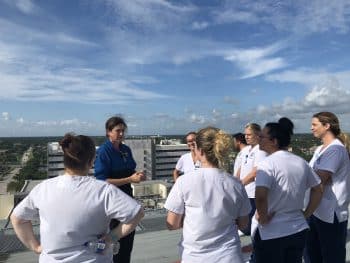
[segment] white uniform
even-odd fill
[[[198,160],[195,164],[194,161],[192,158],[191,152],[188,153],[184,154],[183,154],[178,161],[175,167],[175,169],[185,174],[186,173],[190,172],[195,170],[195,169],[200,167],[200,163]]]
[[[261,226],[253,216],[252,229],[252,234],[253,238],[257,227],[259,227],[259,232],[262,240],[274,239],[291,235],[308,228],[308,225],[304,217],[302,212],[304,201],[305,193],[308,188],[313,187],[321,183],[321,181],[317,174],[313,172],[311,168],[305,160],[287,151],[279,150],[266,157],[258,166],[256,181],[256,186],[260,186],[268,188],[268,213],[274,212],[275,214],[269,223]]]
[[[240,176],[240,180],[244,179],[253,169],[261,161],[267,156],[266,152],[259,149],[259,145],[255,145],[254,147],[249,146],[244,148],[243,155],[243,157],[241,165]],[[253,181],[245,186],[246,191],[249,198],[255,198],[255,181]]]
[[[179,245],[182,262],[201,262],[239,263],[243,262],[241,252],[240,240],[238,234],[235,219],[242,216],[247,216],[251,209],[249,201],[243,186],[236,177],[235,179],[227,173],[217,168],[199,168],[199,169],[181,176],[174,185],[169,195],[165,204],[165,208],[177,214],[185,214],[183,228],[183,238]]]
[[[321,151],[322,146],[319,146],[316,150],[310,162],[310,165],[315,171],[320,170],[328,171],[332,173],[331,180],[331,184],[327,184],[324,188],[323,196],[320,204],[314,213],[314,216],[325,222],[332,223],[334,222],[334,213],[336,213],[339,222],[345,222],[348,218],[348,210],[350,195],[350,164],[348,152],[342,143],[337,139],[336,139]]]
[[[89,250],[84,244],[89,241],[96,240],[98,236],[102,235],[108,232],[109,223],[112,218],[116,218],[122,222],[128,222],[135,217],[141,207],[137,202],[112,185],[88,176],[76,176],[62,175],[51,179],[45,180],[34,188],[24,200],[15,208],[13,212],[18,218],[26,220],[33,220],[40,217],[40,242],[43,249],[38,262],[48,263],[55,262],[68,262],[72,263],[83,262],[89,262],[110,263],[112,259],[112,253],[111,248],[102,254],[96,254]]]
[[[246,155],[244,149],[248,148],[248,146],[245,146],[237,155],[234,161],[233,174],[235,177],[237,174],[237,172],[241,166],[242,162],[243,159],[244,161],[244,156]]]

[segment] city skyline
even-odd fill
[[[289,117],[295,124],[295,133],[309,133],[312,114],[321,111],[332,111],[339,116],[342,130],[350,133],[350,106],[350,62],[346,55],[350,50],[350,4],[347,0],[323,1],[319,0],[303,1],[221,1],[107,0],[93,1],[81,0],[75,1],[3,0],[0,5],[0,137],[15,136],[60,136],[70,131],[80,134],[103,136],[105,119],[115,114],[121,114],[127,121],[130,135],[149,134],[184,134],[188,131],[211,125],[221,128],[231,133],[241,131],[247,122],[256,122],[262,125],[283,116]]]

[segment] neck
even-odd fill
[[[191,156],[193,161],[196,162],[197,158],[196,159],[196,154],[194,150],[191,150]]]
[[[268,155],[272,154],[280,150],[284,150],[283,149],[273,148],[274,149],[269,149],[271,150],[267,151]]]
[[[336,137],[331,133],[327,132],[322,138],[321,141],[322,139],[323,145],[324,147],[330,144]]]
[[[120,143],[115,141],[116,142],[113,142],[111,141],[112,144],[114,149],[119,150]]]
[[[74,170],[69,168],[65,168],[65,174],[69,175],[70,176],[76,176],[74,175],[81,176],[86,176],[88,174],[88,170],[90,169],[84,170]]]
[[[247,146],[248,145],[242,144],[241,144],[239,148],[241,150]]]
[[[259,144],[257,143],[255,144],[250,144],[251,148],[249,149],[251,150],[257,145]]]
[[[212,164],[205,159],[206,160],[201,160],[201,168],[218,168]]]

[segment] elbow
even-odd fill
[[[17,224],[18,218],[12,213],[10,217],[11,224],[13,225],[13,226]]]
[[[172,231],[170,230],[175,230],[179,229],[179,227],[175,225],[168,222],[166,222],[166,225],[168,229],[168,230]]]
[[[139,213],[139,215],[140,221],[145,215],[145,213],[143,207],[141,207],[138,213]]]

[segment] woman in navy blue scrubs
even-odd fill
[[[131,183],[138,183],[145,180],[145,175],[141,172],[136,172],[136,163],[132,155],[131,149],[123,143],[125,133],[127,126],[123,118],[118,116],[113,116],[107,120],[105,126],[107,139],[104,144],[101,145],[97,151],[97,156],[95,162],[95,176],[97,179],[104,180],[114,185],[133,198],[132,192]],[[130,262],[133,245],[135,231],[120,240],[120,249],[118,254],[113,257],[113,262],[119,262],[126,263]],[[112,229],[116,227],[120,222],[112,219],[110,227]]]

